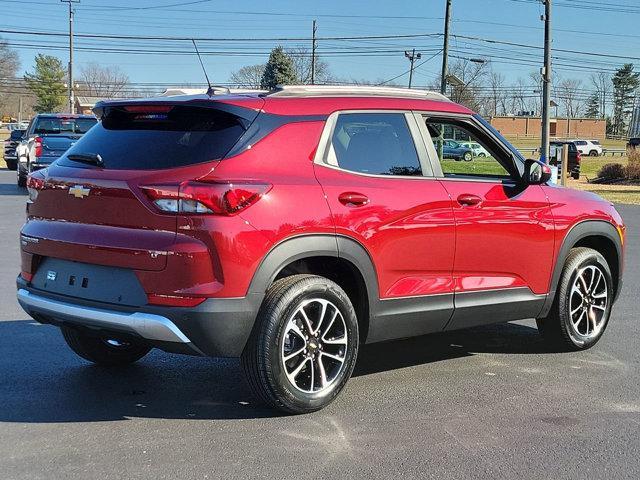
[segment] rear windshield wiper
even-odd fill
[[[89,153],[73,153],[66,156],[69,160],[90,164],[92,164],[103,168],[104,164],[102,157],[99,154]]]

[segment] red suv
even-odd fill
[[[525,159],[480,116],[436,93],[386,88],[284,87],[267,94],[162,97],[156,99],[101,102],[94,110],[101,121],[50,167],[30,175],[26,223],[21,231],[22,271],[17,281],[19,303],[36,321],[60,326],[66,342],[81,357],[102,365],[121,365],[137,361],[153,348],[196,355],[240,357],[253,391],[268,404],[290,413],[319,410],[335,398],[350,377],[361,344],[535,317],[542,334],[555,349],[576,350],[592,347],[603,334],[621,286],[625,227],[614,206],[593,194],[550,185],[547,165]],[[443,143],[451,138],[478,142],[491,154],[465,163],[442,157]]]

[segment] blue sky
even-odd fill
[[[318,19],[318,37],[381,35],[400,35],[442,32],[445,0],[382,1],[334,0],[315,2],[284,0],[261,1],[251,0],[223,0],[203,1],[179,7],[149,8],[187,2],[189,0],[162,0],[116,1],[83,0],[77,6],[75,29],[77,33],[104,33],[128,35],[142,35],[249,38],[310,36],[312,18]],[[636,0],[616,0],[600,9],[595,1],[560,0],[554,12],[554,48],[629,56],[640,56],[640,9]],[[425,38],[343,41],[323,40],[318,43],[335,76],[345,79],[387,79],[402,73],[410,67],[400,50],[415,48],[423,53],[423,60],[435,54],[434,58],[417,69],[414,82],[419,85],[430,84],[439,73],[441,37]],[[542,4],[529,0],[453,0],[452,34],[505,41],[540,47],[543,39]],[[88,52],[78,49],[75,54],[78,68],[89,62],[120,66],[135,83],[163,83],[168,85],[203,81],[202,73],[195,57],[191,55],[143,54]],[[66,32],[68,25],[66,5],[57,0],[0,0],[0,29],[25,31]],[[494,69],[503,73],[511,82],[537,69],[543,53],[533,49],[458,38],[451,41],[454,56],[492,58]],[[289,46],[310,46],[306,41],[276,42],[200,42],[203,51],[234,51],[236,55],[208,55],[203,58],[213,82],[226,82],[231,72],[244,65],[265,62],[269,49],[278,42]],[[23,70],[30,69],[36,52],[56,54],[66,63],[67,51],[50,49],[66,45],[65,37],[35,37],[5,33],[0,34],[19,49]],[[572,53],[556,53],[562,57],[556,70],[561,76],[583,78],[589,75],[584,67],[611,70],[623,63],[624,59],[593,57]],[[191,49],[189,42],[123,41],[109,41],[78,38],[75,44],[80,47],[96,46],[119,49]],[[405,82],[408,77],[400,77],[397,82]],[[361,51],[369,52],[366,56],[355,53]],[[336,56],[341,51],[350,53]]]

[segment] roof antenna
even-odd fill
[[[215,93],[215,91],[209,80],[206,69],[205,68],[203,62],[199,53],[197,45],[194,39],[192,39],[192,42],[204,73],[208,86],[207,92],[206,92],[208,96],[212,97]]]

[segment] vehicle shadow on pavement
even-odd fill
[[[504,323],[430,335],[362,346],[353,376],[365,375],[468,356],[478,353],[531,354],[551,353],[538,332],[537,328],[515,323]]]
[[[112,421],[133,418],[200,419],[241,419],[274,417],[280,414],[264,406],[252,397],[237,359],[216,359],[167,354],[156,350],[136,364],[123,368],[104,368],[91,365],[73,354],[65,344],[58,329],[26,320],[0,322],[0,422],[35,423]],[[535,328],[516,324],[503,324],[494,326],[364,346],[361,350],[354,376],[366,375],[472,355],[482,352],[495,352],[516,354],[545,353]]]

